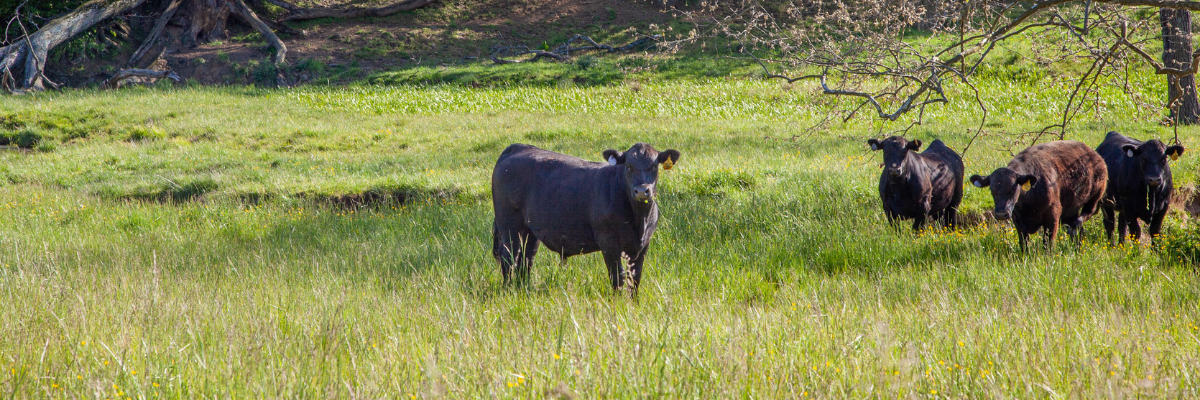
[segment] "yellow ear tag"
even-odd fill
[[[1026,191],[1030,190],[1030,189],[1032,185],[1030,182],[1025,182],[1027,183],[1022,184],[1021,188]]]
[[[674,164],[672,160],[669,158],[661,164],[664,170],[668,170],[672,168]]]
[[[1171,154],[1170,157],[1172,161],[1177,161],[1178,157],[1179,159],[1179,153],[1177,152],[1175,152]]]

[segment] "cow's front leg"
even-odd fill
[[[890,208],[885,207],[885,214],[888,223],[891,228],[897,231],[901,230],[899,223],[900,216],[892,211]]]
[[[1135,244],[1140,241],[1141,229],[1139,218],[1135,216],[1131,216],[1131,217],[1127,219],[1128,225],[1128,232],[1131,239]],[[1125,212],[1121,215],[1124,216]]]
[[[1151,239],[1152,245],[1156,238],[1161,232],[1162,223],[1166,214],[1165,209],[1153,215],[1150,221],[1148,229]]]
[[[915,233],[920,233],[924,226],[927,218],[927,214],[921,214],[914,218],[914,221],[912,225],[912,228]]]
[[[636,298],[640,285],[640,281],[642,277],[643,267],[649,245],[639,251],[636,257],[633,258],[630,263],[630,273],[632,277],[632,295]]]

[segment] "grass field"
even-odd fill
[[[863,119],[812,128],[834,104],[809,86],[781,87],[778,82],[715,79],[583,87],[566,85],[473,89],[457,86],[359,86],[278,91],[236,88],[135,89],[120,92],[76,91],[0,99],[1,133],[33,150],[0,152],[0,335],[0,393],[16,398],[573,398],[1016,398],[1117,397],[1188,398],[1200,396],[1200,280],[1193,266],[1145,246],[1106,247],[1098,218],[1088,222],[1083,249],[1061,245],[1050,253],[1019,254],[1012,228],[979,217],[992,204],[989,192],[968,187],[962,210],[971,221],[962,231],[915,234],[886,226],[876,191],[881,155],[867,151],[865,140],[904,126]],[[660,175],[662,214],[638,300],[611,293],[599,254],[577,257],[564,264],[544,251],[527,286],[505,287],[490,252],[490,170],[501,149],[520,141],[597,161],[606,148],[625,149],[637,140],[684,153],[678,167]],[[968,174],[988,172],[1008,161],[1014,135],[1056,122],[1067,85],[995,79],[981,83],[992,121],[966,154]],[[1139,109],[1137,98],[1106,92],[1102,111],[1081,116],[1067,136],[1093,144],[1113,128],[1141,138],[1170,136],[1159,111]],[[960,151],[970,140],[980,112],[963,97],[932,109],[908,135],[930,142],[938,137]],[[1200,158],[1190,153],[1173,164],[1177,185],[1197,184]],[[1157,76],[1134,76],[1145,98],[1164,97]],[[1177,212],[1166,223],[1171,235],[1194,230],[1196,224]],[[1189,149],[1200,149],[1197,128],[1183,128],[1179,134]]]

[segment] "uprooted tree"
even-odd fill
[[[349,18],[371,16],[384,16],[399,12],[413,10],[430,4],[434,0],[402,0],[382,7],[366,8],[301,7],[285,0],[264,0],[287,11],[276,21],[265,21],[243,0],[93,0],[84,2],[70,11],[39,24],[27,17],[33,6],[29,6],[29,0],[23,0],[12,8],[12,16],[8,18],[5,42],[0,42],[0,81],[6,89],[12,91],[43,90],[46,86],[57,87],[44,73],[50,51],[104,21],[139,9],[159,14],[156,23],[142,45],[125,65],[133,68],[154,44],[169,20],[183,26],[192,42],[198,44],[223,38],[227,20],[232,17],[258,31],[273,49],[272,62],[276,64],[286,63],[287,47],[274,31],[291,31],[283,22],[330,17]],[[134,68],[117,73],[136,77],[142,70]],[[42,0],[32,0],[37,5],[45,6],[48,2],[36,3]],[[61,0],[53,3],[73,3],[69,0]],[[279,84],[287,84],[281,75]]]
[[[1114,78],[1139,66],[1149,65],[1156,73],[1169,77],[1169,96],[1160,102],[1145,101],[1144,108],[1169,111],[1168,125],[1195,123],[1191,108],[1197,104],[1193,77],[1200,62],[1200,53],[1192,53],[1190,31],[1188,12],[1200,10],[1200,2],[1169,0],[960,0],[933,2],[926,0],[709,0],[699,9],[684,13],[705,29],[694,37],[726,37],[738,44],[736,51],[761,65],[767,77],[789,82],[817,81],[823,94],[853,100],[839,111],[847,120],[865,110],[883,121],[912,121],[905,130],[919,124],[928,106],[948,102],[947,86],[957,85],[979,105],[982,117],[975,136],[982,132],[989,110],[973,85],[986,61],[1003,42],[1022,35],[1032,35],[1038,64],[1065,62],[1083,66],[1085,71],[1069,78],[1074,89],[1063,105],[1059,122],[1029,134],[1034,142],[1046,134],[1063,138],[1072,119],[1088,108],[1104,103],[1099,90],[1107,84],[1132,93],[1127,81]],[[909,34],[918,29],[931,31],[941,37],[954,37],[950,42],[913,40]],[[1161,61],[1142,48],[1158,40],[1166,41]]]

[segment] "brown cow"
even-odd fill
[[[1047,249],[1051,249],[1060,223],[1066,224],[1069,233],[1078,245],[1081,238],[1082,224],[1096,212],[1105,191],[1107,180],[1107,170],[1104,160],[1086,144],[1076,141],[1056,141],[1030,147],[1022,151],[1005,167],[997,169],[989,176],[973,175],[969,180],[977,187],[990,187],[995,203],[995,217],[999,220],[1012,219],[1018,234],[1022,251],[1026,251],[1028,236],[1044,228],[1043,237]]]

